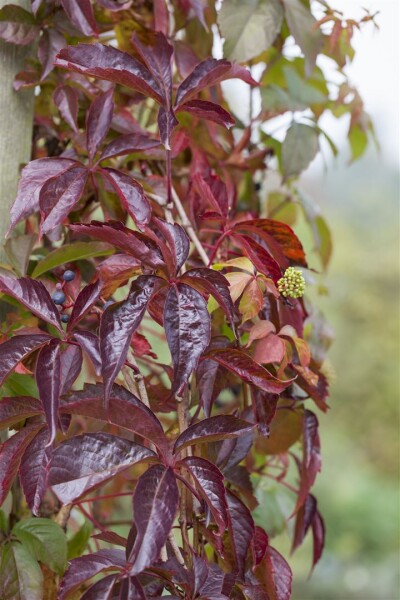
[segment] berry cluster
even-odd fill
[[[295,298],[299,298],[303,296],[305,289],[305,281],[303,275],[301,271],[292,267],[286,269],[283,277],[279,279],[277,283],[279,292],[285,297]]]
[[[62,289],[65,282],[69,282],[75,280],[75,272],[71,270],[67,270],[62,274],[63,283],[57,283],[56,290],[52,296],[52,299],[55,304],[60,306],[63,311],[63,306],[66,301],[66,295]],[[68,323],[69,319],[69,315],[65,313],[61,315],[61,321],[64,323]]]

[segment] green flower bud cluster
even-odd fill
[[[286,269],[283,277],[279,279],[277,283],[279,292],[285,297],[295,298],[299,298],[303,296],[305,289],[305,281],[303,275],[301,271],[292,267]]]

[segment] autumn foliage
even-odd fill
[[[294,552],[308,533],[313,539],[313,567],[320,559],[324,543],[324,523],[311,489],[321,467],[317,412],[327,410],[328,384],[323,365],[329,343],[320,314],[307,300],[307,287],[314,280],[302,244],[294,231],[298,217],[308,223],[315,247],[314,266],[323,271],[329,262],[331,244],[328,227],[317,208],[297,188],[297,178],[318,153],[320,137],[327,138],[317,122],[325,111],[351,115],[349,137],[354,159],[362,152],[371,126],[358,94],[349,84],[342,69],[352,57],[351,34],[357,23],[344,21],[322,1],[313,13],[303,0],[224,1],[218,14],[214,0],[97,0],[62,0],[58,2],[33,0],[32,13],[11,4],[0,10],[0,36],[9,43],[25,45],[37,40],[36,53],[15,80],[15,90],[36,86],[36,108],[31,162],[22,169],[6,247],[11,263],[1,266],[0,281],[4,319],[0,348],[0,426],[4,433],[0,456],[1,598],[119,599],[172,598],[289,600],[292,573],[286,558],[273,547],[274,528],[255,517],[262,480],[287,491],[290,507],[285,516]],[[325,53],[335,62],[343,83],[329,87],[316,58]],[[250,117],[243,123],[227,102],[241,93]],[[277,137],[270,132],[269,123],[286,114],[294,116]],[[224,39],[224,59],[211,57],[218,30]],[[234,94],[222,82],[239,79]]]

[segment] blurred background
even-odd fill
[[[326,551],[311,579],[307,579],[312,551],[310,541],[292,557],[296,583],[292,600],[397,600],[400,596],[399,571],[400,504],[399,487],[399,333],[399,141],[400,137],[399,120],[400,105],[399,84],[400,61],[399,40],[399,0],[332,0],[332,6],[343,11],[346,18],[362,16],[362,7],[379,12],[377,19],[379,30],[370,25],[354,36],[355,58],[348,70],[351,81],[359,90],[374,123],[380,150],[371,147],[363,158],[350,165],[350,152],[346,145],[347,119],[327,119],[321,125],[332,137],[340,151],[338,159],[318,157],[303,176],[301,187],[304,192],[318,202],[332,230],[333,251],[329,272],[321,281],[329,293],[315,299],[335,331],[335,341],[330,352],[332,371],[331,411],[320,417],[323,458],[323,470],[316,483],[315,492],[328,529]],[[281,536],[280,544],[287,549],[289,544],[286,536]]]

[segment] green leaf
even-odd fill
[[[292,68],[287,66],[283,68],[290,97],[306,108],[314,104],[321,104],[327,102],[328,98],[321,92],[312,85],[306,81]]]
[[[65,245],[51,252],[42,260],[37,264],[32,274],[32,277],[37,277],[46,272],[66,263],[84,259],[113,254],[115,250],[111,245],[103,242],[75,242],[75,243]]]
[[[261,91],[262,107],[270,113],[279,114],[288,111],[295,111],[304,110],[306,106],[289,95],[288,92],[276,85],[272,84],[260,89]]]
[[[7,254],[18,275],[22,276],[26,276],[30,255],[35,244],[37,238],[36,234],[28,234],[10,238],[6,242],[4,247]]]
[[[0,510],[0,532],[5,533],[3,534],[7,533],[8,529],[8,519],[5,514],[3,510]]]
[[[13,372],[7,378],[6,382],[1,386],[0,393],[0,397],[29,396],[33,397],[38,398],[38,393],[37,386],[35,381],[30,375],[26,375]]]
[[[43,600],[43,576],[39,565],[27,548],[18,543],[11,543],[3,548],[0,567],[0,596],[1,600]]]
[[[67,557],[67,543],[65,533],[59,525],[49,519],[41,518],[30,518],[19,522],[13,527],[13,534],[16,536],[38,561],[42,562],[55,572],[61,575],[65,569]]]
[[[307,168],[317,153],[319,148],[318,133],[315,128],[304,124],[294,123],[288,130],[284,141],[282,145],[282,155],[283,171],[285,179],[298,175]]]
[[[350,144],[352,159],[354,161],[360,158],[365,152],[367,148],[368,144],[368,136],[366,132],[361,128],[359,124],[354,124],[350,129],[348,135],[348,139]]]
[[[272,45],[281,28],[283,17],[283,10],[279,0],[242,0],[224,0],[223,4],[218,16],[218,21],[222,35],[225,39],[224,46],[224,55],[231,60],[245,61],[258,56]]]
[[[323,268],[326,268],[329,262],[332,252],[332,244],[331,233],[325,219],[322,217],[320,208],[316,202],[302,191],[298,189],[298,196],[306,219],[310,227],[312,233],[314,244],[314,249],[320,257]]]
[[[70,560],[77,557],[81,556],[86,548],[91,535],[93,530],[92,524],[86,519],[83,524],[80,528],[67,543],[67,559]]]
[[[305,6],[301,0],[283,0],[285,11],[285,16],[290,32],[305,56],[306,62],[306,75],[310,76],[315,65],[317,56],[321,49],[323,44],[323,37],[319,29],[315,27],[316,21],[311,13],[310,9]]]

